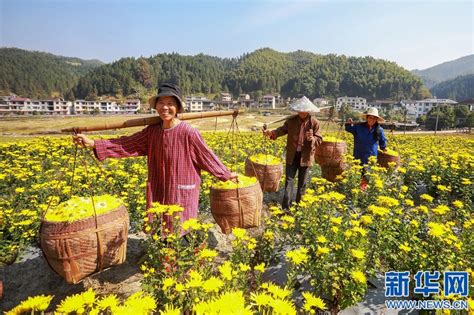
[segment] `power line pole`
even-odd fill
[[[439,114],[439,107],[440,107],[438,103],[437,108],[437,113],[436,117],[435,130],[434,134],[436,135],[438,126]]]

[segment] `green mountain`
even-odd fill
[[[263,48],[237,58],[219,58],[201,54],[194,56],[185,56],[177,54],[160,54],[147,58],[124,58],[111,64],[104,65],[91,71],[88,75],[81,78],[73,90],[75,98],[93,98],[103,95],[123,96],[137,93],[143,98],[156,92],[156,87],[159,82],[172,82],[180,85],[184,94],[199,93],[211,94],[225,91],[237,96],[241,93],[251,94],[254,98],[267,93],[278,93],[286,97],[305,95],[309,97],[332,97],[346,95],[366,97],[370,100],[378,98],[383,99],[422,98],[430,95],[419,78],[395,63],[369,57],[360,58],[334,55],[319,55],[303,51],[283,53],[267,48]]]
[[[411,72],[420,77],[428,88],[430,88],[441,82],[455,78],[462,75],[473,74],[474,72],[474,54],[451,61],[447,62],[422,70],[414,70]]]
[[[460,76],[455,78],[455,79],[444,81],[438,84],[431,88],[431,91],[433,95],[439,98],[447,98],[459,101],[461,101],[474,98],[474,74],[470,74],[468,75]]]
[[[76,85],[79,79],[93,69],[104,64],[98,60],[84,60],[77,58],[64,57],[42,52],[30,51],[14,48],[0,48],[0,94],[6,94],[13,93],[19,95],[28,97],[41,98],[55,96],[66,96],[72,87]]]

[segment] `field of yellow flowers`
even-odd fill
[[[473,211],[474,189],[474,138],[470,136],[389,136],[389,147],[401,155],[401,166],[387,169],[379,167],[373,159],[368,172],[369,183],[365,191],[360,191],[361,166],[348,155],[344,158],[348,168],[335,184],[322,179],[317,164],[311,171],[311,184],[301,203],[284,212],[275,204],[269,204],[263,230],[257,236],[240,229],[233,230],[232,253],[224,255],[207,246],[207,231],[213,224],[192,220],[185,222],[164,241],[156,234],[150,234],[145,242],[147,251],[141,268],[144,278],[142,285],[143,292],[138,292],[123,302],[113,295],[101,296],[90,290],[67,298],[57,305],[50,305],[52,297],[47,295],[31,297],[11,310],[9,314],[40,313],[46,310],[62,313],[115,314],[157,312],[161,314],[216,314],[223,310],[228,314],[280,314],[313,313],[326,309],[334,314],[361,301],[367,290],[367,277],[390,270],[409,271],[412,275],[421,270],[461,270],[470,272],[471,294],[474,294],[474,215]],[[149,214],[174,214],[181,211],[180,207],[155,204],[149,209],[145,209],[146,158],[112,159],[98,165],[89,151],[75,147],[69,138],[45,138],[0,144],[0,254],[0,264],[7,264],[27,246],[37,243],[40,221],[47,210],[76,196],[111,195],[120,198],[129,211],[132,230],[160,231],[159,221],[148,222]],[[259,133],[242,133],[230,142],[226,133],[203,133],[205,141],[232,171],[243,173],[247,156],[264,153],[283,158],[285,138],[267,143]],[[287,281],[285,287],[261,280],[269,264],[284,260],[288,265]],[[209,190],[214,181],[208,174],[203,174],[200,201],[201,215],[209,217]],[[297,290],[301,276],[309,276],[311,290]],[[352,139],[344,134],[334,135],[347,141],[351,153]],[[458,299],[458,296],[443,296],[442,292],[436,299]],[[189,232],[185,240],[179,237],[182,231]],[[471,295],[469,302],[473,308]]]

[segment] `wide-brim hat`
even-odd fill
[[[378,109],[373,107],[369,107],[365,113],[361,114],[361,117],[365,119],[367,119],[367,116],[372,116],[377,117],[377,122],[381,122],[380,123],[385,121],[380,115],[379,117]]]
[[[289,105],[289,109],[294,112],[311,112],[315,113],[320,112],[320,109],[310,101],[307,97],[303,96],[302,98],[298,99]]]
[[[176,98],[178,106],[178,112],[183,112],[185,107],[183,102],[182,99],[181,89],[177,85],[170,83],[163,83],[158,87],[158,91],[156,96],[151,97],[147,100],[151,108],[155,109],[157,100],[159,97],[166,96],[172,96]]]

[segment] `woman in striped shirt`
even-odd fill
[[[120,158],[136,156],[147,156],[148,174],[146,198],[148,209],[154,201],[164,205],[178,204],[184,208],[181,218],[181,222],[197,217],[200,186],[201,182],[200,174],[201,170],[205,170],[223,182],[230,179],[236,180],[237,174],[230,172],[206,144],[198,131],[187,123],[178,119],[175,114],[182,112],[184,108],[180,89],[177,85],[166,83],[159,86],[157,95],[149,99],[150,106],[156,110],[162,120],[161,124],[151,125],[132,135],[108,140],[92,140],[81,133],[74,137],[74,141],[83,146],[93,148],[96,157],[100,160],[108,158]],[[173,218],[164,215],[163,220],[167,223],[166,227],[170,228]]]

